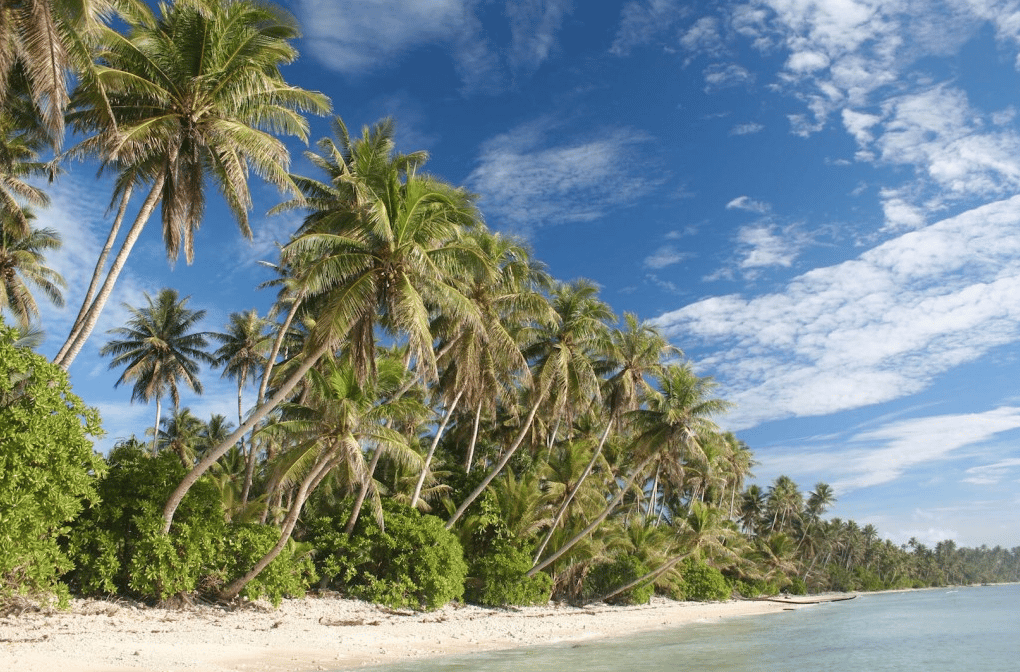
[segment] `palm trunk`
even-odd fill
[[[463,389],[458,392],[446,413],[438,429],[425,458],[423,466],[415,487],[410,504],[411,508],[415,508],[417,503],[435,451],[444,431],[464,392]]]
[[[157,448],[158,432],[161,416],[161,399],[157,395],[156,402],[156,412],[151,452],[153,456],[157,456]]]
[[[565,500],[561,505],[550,527],[533,558],[533,564],[538,562],[545,549],[573,499],[596,464],[613,425],[613,419],[610,418],[591,459],[575,485],[569,492]]]
[[[281,349],[283,341],[298,310],[301,303],[300,299],[295,299],[293,304],[284,322],[281,326],[273,345],[272,349],[267,358],[266,368],[261,381],[257,399],[257,405],[262,405],[276,359]]]
[[[479,401],[475,413],[471,438],[465,460],[464,467],[466,475],[470,473],[472,465],[474,452],[476,445],[479,431],[482,408],[482,401]]]
[[[661,469],[661,465],[657,465],[651,489],[648,503],[645,514],[646,521],[651,518],[655,506],[655,502],[657,495],[657,491]]]
[[[255,462],[255,447],[254,436],[250,439],[247,453],[245,453],[244,447],[244,438],[243,435],[239,441],[241,454],[245,456],[245,474],[241,497],[241,505],[242,509],[247,505],[250,493],[253,477]],[[238,414],[239,426],[243,421],[243,406],[242,393],[244,384],[246,381],[246,376],[243,372],[239,377],[238,386]]]
[[[127,260],[131,250],[139,237],[160,198],[163,185],[165,181],[165,173],[161,173],[156,179],[150,192],[138,213],[135,220],[110,268],[106,278],[95,299],[84,317],[76,334],[72,331],[61,350],[64,354],[58,359],[53,361],[67,371],[91,334],[107,301],[112,293],[114,285]]]
[[[164,521],[163,533],[168,533],[176,510],[189,490],[208,469],[240,439],[274,409],[283,402],[311,368],[331,348],[328,341],[317,347],[285,382],[269,401],[255,408],[247,420],[232,434],[217,446],[211,449],[197,465],[188,472],[166,502],[163,513]]]
[[[536,564],[525,574],[530,578],[555,561],[587,536],[607,518],[623,499],[626,493],[633,485],[636,480],[644,471],[647,466],[657,457],[653,454],[638,465],[616,495],[596,518],[586,527],[547,558]]]
[[[107,258],[115,242],[132,193],[133,188],[129,185],[122,196],[120,206],[98,260],[91,280],[79,312],[74,321],[68,339],[55,356],[54,361],[60,361],[65,355],[67,349],[80,332],[82,321],[92,303]]]
[[[609,593],[590,601],[605,601],[637,586],[648,581],[653,581],[680,562],[691,556],[694,552],[689,552],[672,558],[656,569],[651,571],[640,577],[620,587]]]
[[[446,523],[446,529],[450,530],[466,510],[482,493],[503,469],[523,442],[533,422],[544,395],[540,395],[533,405],[525,422],[511,446],[505,452],[503,457],[476,488],[472,491]]]
[[[357,498],[352,509],[352,512],[345,527],[345,533],[348,537],[352,535],[365,500],[374,481],[374,472],[383,452],[381,446],[377,446],[372,458],[367,468],[365,478],[362,484]]]
[[[338,458],[332,456],[335,451],[332,451],[322,460],[305,476],[294,498],[280,533],[280,538],[271,550],[262,557],[248,573],[227,585],[218,595],[221,600],[228,601],[236,598],[249,582],[259,575],[284,549],[292,533],[305,502],[310,494],[322,479],[337,463]]]

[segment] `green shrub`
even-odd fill
[[[729,599],[732,591],[731,586],[719,570],[693,558],[688,558],[683,562],[680,572],[682,579],[676,586],[677,592],[673,595],[676,599],[691,601],[719,601]]]
[[[46,600],[55,595],[62,606],[66,604],[67,591],[57,578],[72,567],[71,562],[58,543],[58,537],[66,531],[66,525],[80,513],[84,503],[96,501],[95,479],[104,469],[103,459],[94,453],[89,437],[101,435],[99,414],[73,394],[64,371],[28,349],[15,347],[15,331],[5,327],[0,319],[0,612],[6,602],[16,596],[27,596]]]
[[[527,552],[504,542],[496,546],[491,553],[478,559],[471,565],[466,586],[466,601],[487,606],[527,605],[544,604],[549,601],[552,589],[552,578],[547,574],[540,572],[533,577],[526,576],[532,565],[532,560]]]
[[[637,557],[629,555],[619,555],[613,561],[596,564],[585,577],[582,589],[582,596],[587,600],[598,599],[620,587],[648,573],[646,565]],[[654,591],[653,582],[649,581],[621,593],[607,600],[611,604],[645,604],[649,601]]]
[[[372,515],[361,515],[350,539],[342,532],[349,513],[342,511],[313,520],[308,527],[308,540],[316,549],[316,566],[326,585],[357,598],[390,606],[435,609],[462,597],[467,569],[459,542],[437,517],[422,514],[406,506],[387,501],[384,505],[384,530],[380,529]]]
[[[746,598],[751,598],[763,596],[771,596],[779,594],[779,586],[774,582],[761,579],[757,580],[751,579],[739,579],[734,582],[734,589],[742,596]]]
[[[807,587],[804,581],[798,577],[793,577],[790,584],[786,589],[790,595],[807,595]]]
[[[256,577],[246,585],[241,594],[250,599],[265,597],[278,607],[283,597],[303,597],[311,582],[316,579],[315,569],[310,556],[310,545],[299,543],[291,539],[281,553]],[[228,583],[246,574],[279,540],[280,530],[274,526],[251,523],[231,523],[226,526],[226,534],[218,562],[222,569],[220,575],[207,577],[205,590],[219,589],[218,579],[222,578],[222,583]]]
[[[218,489],[207,479],[202,479],[193,486],[177,511],[170,535],[163,535],[162,508],[167,498],[186,472],[178,457],[169,451],[151,457],[137,444],[114,447],[108,458],[109,470],[97,485],[101,501],[87,508],[71,527],[66,544],[75,566],[66,579],[83,594],[126,594],[149,600],[163,599],[182,592],[194,591],[206,575],[217,573],[218,558],[225,536],[224,514]]]

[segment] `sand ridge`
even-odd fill
[[[500,609],[453,605],[431,612],[392,609],[336,597],[311,597],[284,601],[277,610],[261,602],[234,609],[204,604],[178,609],[147,608],[132,602],[74,599],[68,611],[28,612],[0,619],[0,669],[24,672],[174,672],[193,669],[205,672],[297,672],[351,668],[411,659],[625,635],[630,633],[733,617],[772,613],[801,606],[791,602],[735,601],[716,603],[677,602],[655,597],[649,605],[626,607],[595,605],[586,607],[552,606]]]

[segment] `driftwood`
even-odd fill
[[[801,605],[807,605],[834,602],[848,601],[856,598],[857,594],[843,597],[825,597],[809,600],[805,600],[785,598],[776,598],[772,597],[764,598],[752,598],[752,601],[764,601],[784,604]]]

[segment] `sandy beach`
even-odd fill
[[[201,670],[205,672],[296,672],[350,668],[418,658],[619,636],[630,633],[798,608],[795,602],[735,601],[720,603],[683,603],[656,598],[648,605],[630,607],[590,606],[583,608],[557,606],[499,609],[452,605],[431,613],[394,610],[336,597],[312,597],[284,601],[278,609],[259,603],[235,609],[204,605],[175,609],[148,608],[128,601],[73,600],[69,611],[30,611],[0,619],[0,669],[24,672],[172,672],[180,670]]]

